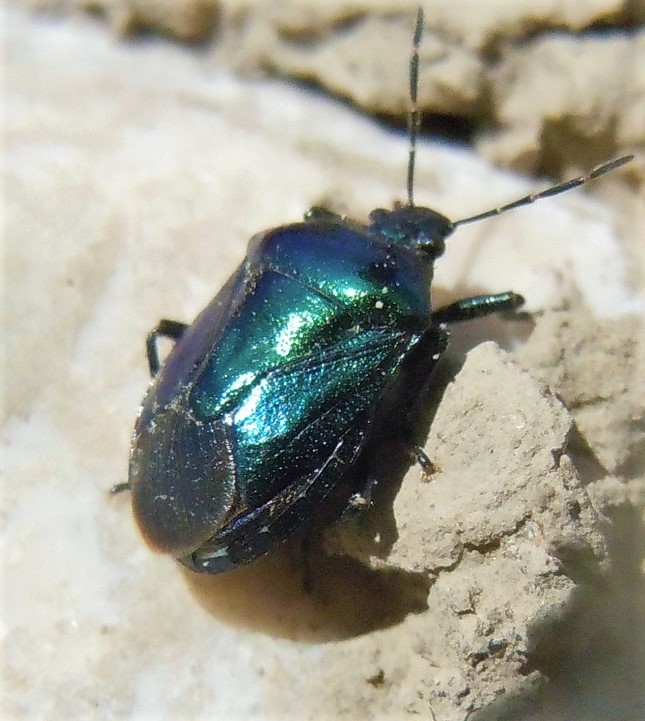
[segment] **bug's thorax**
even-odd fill
[[[445,249],[445,238],[453,232],[454,226],[450,220],[441,214],[431,209],[418,206],[407,205],[396,207],[392,210],[376,209],[370,213],[370,228],[384,237],[395,246],[423,252],[431,263],[443,254]]]

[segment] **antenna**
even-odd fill
[[[424,14],[423,7],[418,9],[409,68],[409,84],[410,106],[408,118],[409,142],[409,156],[407,172],[407,194],[408,206],[413,207],[414,203],[413,193],[414,189],[414,176],[416,156],[416,146],[418,130],[420,123],[420,112],[418,106],[419,47],[423,33]]]
[[[515,208],[531,204],[540,199],[560,194],[583,184],[615,169],[633,160],[635,156],[630,154],[603,163],[595,167],[586,175],[575,178],[553,186],[539,192],[531,194],[504,205],[482,213],[456,221],[452,224],[453,228],[462,225],[478,221],[495,216]]]

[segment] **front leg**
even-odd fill
[[[432,321],[436,324],[452,324],[504,311],[515,310],[524,304],[524,298],[520,295],[511,291],[500,293],[475,296],[460,300],[436,310],[432,314]]]

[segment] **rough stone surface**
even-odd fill
[[[641,4],[619,0],[516,0],[512,2],[437,1],[424,2],[426,35],[420,51],[421,77],[419,103],[426,115],[450,116],[441,125],[442,131],[457,136],[469,127],[481,152],[494,163],[528,172],[546,169],[555,174],[590,166],[621,151],[644,151],[643,122],[645,115],[645,36],[640,28],[645,12]],[[409,55],[411,30],[419,3],[412,0],[374,0],[363,2],[340,0],[252,0],[184,0],[178,4],[162,0],[86,0],[62,3],[58,0],[34,0],[37,7],[101,10],[119,35],[148,28],[188,40],[202,39],[216,62],[254,73],[259,71],[311,81],[369,111],[404,118],[407,111],[407,66],[402,60]],[[645,175],[645,163],[641,159],[629,172],[641,186]]]
[[[571,411],[580,434],[606,472],[612,474],[624,472],[637,463],[645,445],[645,362],[643,338],[643,319],[641,315],[629,315],[618,318],[599,320],[586,313],[583,307],[574,311],[563,311],[547,314],[537,320],[536,326],[526,345],[515,356],[552,388]]]
[[[403,197],[407,140],[332,100],[266,78],[243,81],[216,67],[207,53],[156,38],[115,40],[94,19],[30,15],[11,5],[5,9],[7,73],[5,133],[4,399],[2,429],[2,717],[10,719],[235,719],[420,718],[450,720],[505,718],[597,721],[643,719],[643,468],[640,377],[644,342],[635,314],[643,309],[642,200],[635,171],[627,169],[580,191],[458,230],[437,267],[434,301],[512,288],[524,294],[532,317],[471,323],[455,328],[426,449],[440,468],[428,482],[413,468],[378,486],[383,496],[358,525],[347,526],[315,544],[309,562],[313,591],[304,593],[302,552],[296,543],[229,575],[197,577],[147,550],[133,525],[125,496],[113,498],[106,491],[126,475],[129,435],[147,380],[142,339],[161,316],[190,321],[242,259],[248,238],[258,230],[297,219],[309,205],[330,201],[356,218]],[[457,219],[531,191],[537,182],[496,171],[466,148],[419,142],[417,200]],[[315,18],[304,3],[295,18],[306,31]],[[477,50],[475,21],[468,18],[468,49]]]
[[[485,343],[471,351],[455,381],[448,386],[433,422],[425,451],[440,469],[426,482],[417,467],[409,471],[393,503],[394,534],[389,528],[390,517],[378,518],[378,505],[362,519],[357,530],[348,524],[329,530],[327,548],[333,553],[349,553],[380,569],[395,569],[429,578],[428,607],[396,628],[396,635],[408,634],[410,651],[422,656],[413,667],[397,671],[403,685],[422,689],[423,699],[440,718],[461,718],[463,710],[479,709],[494,701],[502,687],[505,694],[521,693],[527,683],[527,659],[541,638],[552,634],[569,611],[575,584],[572,579],[582,572],[589,579],[602,578],[605,550],[596,512],[565,450],[572,419],[560,401],[518,367],[495,344]],[[392,631],[381,632],[379,656],[384,679],[392,680]],[[571,634],[566,643],[573,644],[582,640]],[[541,674],[529,674],[531,683],[537,683]]]

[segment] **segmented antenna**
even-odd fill
[[[423,33],[424,12],[421,6],[418,10],[409,69],[409,84],[410,106],[408,118],[409,142],[409,158],[407,172],[407,192],[408,206],[414,206],[414,178],[416,155],[416,146],[418,130],[420,123],[420,112],[418,106],[419,47]]]
[[[603,163],[595,167],[587,174],[550,187],[542,191],[528,195],[512,202],[485,212],[453,222],[453,227],[482,220],[491,217],[496,216],[509,210],[519,207],[531,204],[540,199],[553,196],[568,191],[617,168],[633,160],[634,156],[630,154]]]

